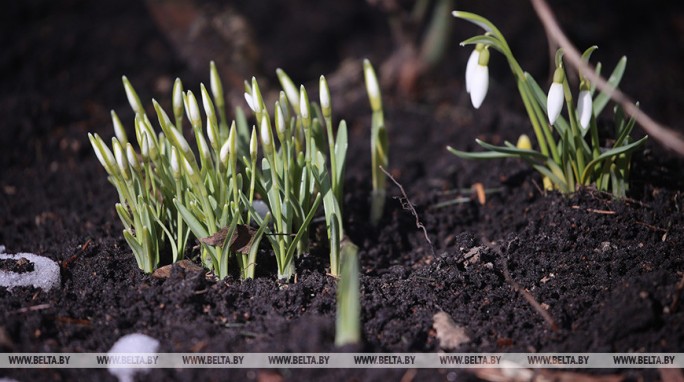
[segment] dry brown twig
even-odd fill
[[[380,165],[379,168],[399,189],[402,195],[399,199],[404,209],[409,211],[416,219],[416,226],[423,231],[424,236],[430,247],[432,253],[434,256],[435,251],[432,243],[429,237],[425,226],[421,222],[413,204],[410,201],[402,185],[390,174]]]
[[[561,29],[552,11],[545,0],[531,0],[532,5],[543,24],[549,39],[553,40],[563,49],[565,56],[571,64],[602,91],[606,92],[616,103],[620,104],[626,113],[634,118],[651,137],[660,142],[663,146],[676,152],[684,156],[684,140],[679,133],[658,123],[636,106],[628,96],[618,89],[613,87],[604,79],[596,73],[595,68],[581,59],[581,55],[565,35]]]

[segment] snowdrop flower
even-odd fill
[[[472,74],[479,61],[480,53],[485,46],[482,44],[477,44],[475,48],[472,52],[467,62],[466,69],[465,80],[466,92],[470,94],[471,82]]]
[[[547,113],[550,124],[554,124],[559,115],[563,107],[564,95],[563,87],[564,75],[563,69],[561,67],[557,67],[554,73],[553,82],[549,90],[547,97]]]
[[[489,53],[488,49],[484,48],[479,53],[477,63],[471,67],[470,72],[466,68],[466,88],[470,94],[472,104],[475,109],[479,109],[487,93],[489,76],[488,69]]]
[[[589,90],[581,90],[578,96],[577,108],[578,118],[580,125],[583,130],[587,129],[591,120],[593,109],[591,94]]]

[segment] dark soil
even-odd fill
[[[471,109],[462,81],[468,50],[456,45],[475,30],[454,19],[453,46],[441,64],[422,77],[409,95],[386,89],[384,100],[390,135],[392,174],[405,188],[432,240],[431,247],[399,199],[389,199],[384,219],[377,230],[367,224],[370,157],[368,151],[370,116],[366,98],[352,97],[335,112],[348,120],[351,129],[345,216],[349,237],[360,246],[363,352],[436,352],[440,347],[432,329],[432,315],[443,310],[466,328],[472,340],[458,352],[680,352],[684,351],[684,295],[681,282],[684,276],[684,216],[682,212],[683,161],[651,142],[634,159],[630,198],[621,201],[589,189],[567,196],[539,191],[540,177],[519,161],[469,162],[448,154],[445,144],[472,150],[476,136],[495,143],[513,139],[530,128],[503,60],[493,54],[490,92],[479,112]],[[33,252],[59,261],[62,271],[62,288],[46,292],[30,288],[0,289],[0,350],[4,352],[106,352],[121,335],[140,331],[161,340],[161,352],[334,352],[335,280],[325,274],[326,250],[319,246],[297,261],[297,281],[286,285],[277,281],[269,252],[263,249],[257,279],[212,281],[204,272],[175,267],[166,281],[141,273],[121,234],[122,228],[113,207],[116,195],[87,142],[87,131],[112,136],[109,109],[115,109],[132,131],[131,116],[119,78],[126,73],[144,100],[154,97],[168,106],[171,80],[177,76],[194,90],[209,70],[196,71],[156,26],[142,1],[11,1],[0,14],[0,132],[0,242],[9,253]],[[623,53],[630,58],[623,88],[657,119],[677,126],[684,116],[684,11],[678,2],[661,2],[644,10],[640,1],[620,2],[620,12],[599,1],[590,5],[553,4],[563,25],[580,48],[597,42],[601,49],[594,55],[611,67]],[[281,1],[273,8],[259,9],[255,4],[238,9],[252,25],[262,61],[253,71],[274,83],[274,67],[291,68],[296,81],[313,80],[336,69],[336,63],[347,58],[371,58],[378,66],[394,50],[382,12],[363,1],[339,3],[336,8],[314,7],[303,1]],[[482,13],[499,24],[527,69],[542,79],[548,70],[543,32],[527,2],[500,8],[491,1],[462,1],[461,8]],[[268,379],[395,380],[412,375],[403,370],[280,370],[276,371],[187,369],[150,371],[145,380],[264,380]],[[115,380],[106,370],[19,370],[0,370],[0,375],[21,380]],[[482,206],[474,201],[435,209],[436,203],[453,198],[445,192],[468,187],[477,182],[496,189]],[[556,325],[549,324],[512,286],[516,282],[546,308]],[[452,380],[456,375],[450,370],[418,370],[415,380]],[[633,379],[658,379],[658,371],[605,371]],[[281,15],[291,17],[292,28],[284,21],[269,23]],[[359,76],[346,86],[363,90]],[[401,195],[395,186],[388,186],[393,197]]]

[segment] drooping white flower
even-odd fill
[[[470,93],[472,77],[473,75],[473,71],[478,64],[480,52],[476,49],[471,52],[471,53],[467,62],[466,69],[465,77],[465,81],[466,93]]]
[[[591,95],[589,90],[581,90],[578,96],[577,109],[578,117],[580,125],[584,131],[587,129],[591,120],[593,109],[592,100]]]
[[[550,124],[554,123],[560,114],[563,106],[564,95],[563,92],[563,84],[555,82],[551,84],[547,97],[547,114]]]
[[[564,97],[563,83],[565,79],[565,75],[562,67],[558,66],[555,70],[553,78],[553,82],[547,94],[547,114],[550,124],[554,124],[559,115],[562,110]]]
[[[470,83],[470,95],[472,104],[475,109],[479,109],[487,93],[488,89],[488,81],[489,77],[488,70],[488,66],[484,65],[477,64],[473,69],[471,74]]]
[[[489,79],[488,65],[489,59],[489,50],[485,47],[478,49],[476,47],[477,55],[477,60],[471,65],[470,69],[466,68],[466,87],[470,95],[472,104],[475,109],[479,109],[488,91]]]

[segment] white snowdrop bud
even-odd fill
[[[578,117],[580,125],[584,131],[587,129],[590,123],[593,112],[593,104],[590,91],[588,90],[581,90],[578,96],[577,109]]]
[[[197,137],[197,143],[199,150],[200,154],[205,160],[211,158],[211,152],[206,140],[202,134],[198,134]]]
[[[116,111],[112,110],[111,113],[115,135],[122,145],[124,145],[128,142],[127,135],[125,131],[125,129],[118,116],[115,112]]]
[[[223,89],[221,81],[215,62],[211,60],[210,65],[210,87],[217,106],[222,107],[224,106],[224,100]]]
[[[278,136],[282,144],[286,137],[287,125],[280,103],[276,100],[275,107],[275,123],[276,129]]]
[[[255,77],[252,77],[252,84],[251,88],[252,102],[253,110],[255,113],[259,113],[262,111],[263,107],[263,101],[262,97],[257,81]]]
[[[244,96],[245,100],[249,107],[253,112],[256,112],[255,105],[254,107],[252,95],[246,92],[245,91]]]
[[[363,63],[364,69],[364,76],[366,88],[370,103],[371,107],[374,112],[382,110],[382,105],[380,89],[376,75],[374,70],[369,60],[365,58]]]
[[[271,129],[266,115],[265,114],[262,118],[260,126],[260,133],[262,144],[266,153],[270,153],[272,150],[272,146],[273,142]]]
[[[201,125],[201,118],[198,103],[192,91],[187,91],[186,95],[187,103],[187,109],[188,117],[192,125],[195,126]]]
[[[305,119],[309,119],[310,118],[309,111],[309,99],[306,90],[302,84],[300,87],[300,103],[299,101],[300,109],[300,113],[301,117]]]
[[[126,154],[128,162],[133,169],[137,171],[140,169],[140,165],[138,159],[138,158],[133,147],[131,143],[130,142],[126,144]]]
[[[171,150],[171,155],[170,162],[173,176],[177,179],[181,177],[180,168],[180,162],[176,147],[172,147]]]
[[[127,77],[123,75],[122,79],[128,101],[133,111],[137,114],[144,114],[144,109],[140,100],[136,92]]]
[[[203,106],[205,113],[207,117],[210,121],[215,122],[216,118],[215,109],[208,92],[203,84],[201,84],[201,90]]]
[[[225,167],[226,165],[227,167],[229,158],[231,146],[230,148],[230,142],[226,141],[221,148],[219,157],[221,162]]]
[[[169,129],[173,136],[173,138],[183,153],[187,153],[191,152],[190,146],[189,145],[187,141],[181,132],[174,128]]]
[[[323,116],[327,118],[331,116],[331,103],[330,92],[328,84],[324,76],[321,76],[319,82],[319,93],[320,103],[323,115]]]
[[[144,159],[148,159],[149,157],[149,139],[146,132],[143,132],[142,135],[141,154]]]
[[[172,93],[172,100],[174,115],[177,117],[181,115],[184,107],[183,102],[183,88],[181,80],[178,78],[176,78],[173,88]]]
[[[114,154],[116,162],[120,172],[125,180],[129,180],[131,175],[127,160],[126,155],[118,139],[114,138],[112,140],[112,146],[114,150]]]
[[[186,172],[189,176],[193,176],[195,173],[193,168],[187,158],[183,157],[183,162],[185,169]]]
[[[278,68],[276,71],[278,78],[282,88],[285,92],[289,102],[292,106],[295,111],[299,111],[300,105],[300,96],[298,91],[294,83],[291,79],[282,69]]]
[[[564,96],[563,86],[564,76],[563,68],[557,67],[554,73],[554,80],[548,92],[547,99],[547,114],[550,124],[554,123],[560,114],[563,106]]]

